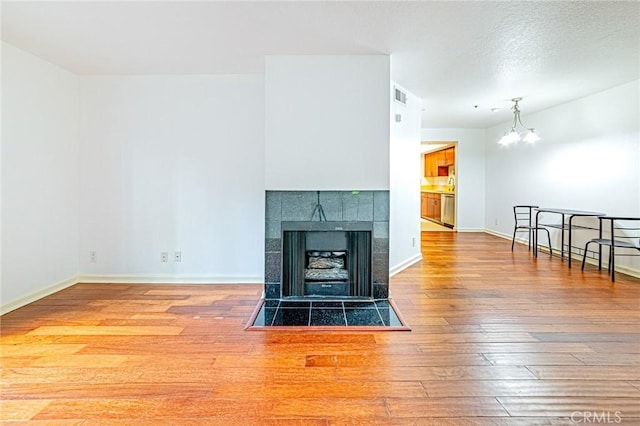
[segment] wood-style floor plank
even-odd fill
[[[576,417],[574,413],[583,413],[588,412],[601,414],[605,412],[606,423],[616,423],[616,412],[620,418],[640,420],[640,405],[637,398],[617,398],[591,397],[546,397],[498,397],[497,399],[500,403],[512,416],[549,417]]]
[[[492,365],[511,365],[515,366],[520,365],[585,365],[577,356],[577,354],[563,353],[484,353],[483,355]]]
[[[31,419],[45,408],[52,401],[46,400],[34,400],[28,401],[7,399],[3,396],[0,402],[0,420],[4,422],[7,421],[25,421]]]
[[[640,368],[632,366],[610,365],[586,365],[582,366],[530,366],[529,368],[539,379],[566,379],[585,380],[640,380]]]
[[[0,421],[42,425],[330,425],[407,425],[462,426],[577,425],[575,413],[619,413],[621,425],[640,425],[640,280],[620,273],[614,285],[603,272],[567,268],[566,261],[546,256],[535,258],[520,244],[511,252],[509,241],[485,234],[422,233],[423,260],[390,279],[392,296],[412,331],[244,330],[263,289],[258,285],[180,285],[78,284],[0,317]]]
[[[470,398],[443,398],[432,397],[428,398],[392,398],[386,399],[391,417],[405,417],[412,418],[424,416],[429,418],[482,417],[493,417],[508,416],[507,412],[495,398],[484,398],[480,397]]]
[[[627,397],[640,399],[640,389],[635,388],[632,384],[622,381],[568,380],[475,380],[453,381],[423,381],[422,383],[427,394],[432,397],[491,397],[506,396],[551,397],[561,396],[572,397]]]
[[[132,335],[136,336],[141,335],[176,335],[182,333],[183,327],[163,326],[41,326],[28,333],[31,335],[119,335]]]

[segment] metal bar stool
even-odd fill
[[[599,271],[602,266],[602,246],[609,246],[609,253],[608,270],[611,276],[611,281],[615,283],[615,256],[640,256],[634,252],[636,251],[640,252],[640,217],[623,217],[601,216],[599,218],[600,223],[599,236],[588,241],[585,246],[582,262],[582,270],[584,270],[588,245],[594,243],[599,245],[598,267]],[[603,235],[605,230],[604,222],[608,221],[608,236]]]
[[[549,229],[542,227],[538,227],[533,224],[532,215],[532,210],[539,207],[535,205],[517,205],[513,207],[515,223],[513,234],[511,250],[513,251],[514,247],[516,232],[528,232],[528,248],[531,249],[532,241],[537,241],[537,238],[533,239],[531,238],[537,230],[543,230],[547,233],[548,239],[550,256],[552,254],[552,250]]]

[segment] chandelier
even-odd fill
[[[523,125],[520,116],[520,110],[517,103],[523,99],[519,97],[511,99],[514,103],[512,108],[514,116],[510,131],[505,133],[498,143],[504,146],[510,145],[522,140],[528,143],[533,143],[540,140],[539,136],[535,133],[534,128],[529,128]],[[525,130],[521,132],[519,132],[515,129],[518,125]]]

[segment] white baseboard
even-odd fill
[[[465,233],[477,233],[475,232],[482,233],[487,232],[485,229],[481,228],[456,228],[455,230],[456,232]]]
[[[623,265],[616,264],[616,273],[620,272],[637,278],[640,278],[640,270],[639,270],[632,268],[627,267]],[[597,262],[594,261],[593,264],[597,265]],[[588,262],[591,263],[593,262]]]
[[[77,276],[75,276],[59,282],[40,290],[30,294],[8,303],[0,306],[0,316],[31,303],[78,283]]]
[[[618,272],[638,278],[640,278],[640,270],[634,269],[618,263],[616,265],[616,272]],[[509,240],[512,240],[513,236],[488,229],[483,232],[502,238]],[[528,245],[528,240],[526,239],[516,237],[515,242],[519,244]],[[597,265],[597,259],[587,257],[585,262],[591,265]],[[572,254],[572,259],[575,261],[582,262],[582,255],[576,254]],[[548,249],[544,245],[540,245],[539,250],[548,254]],[[560,249],[553,248],[554,252],[560,253]]]
[[[616,263],[616,273],[621,273],[638,278],[640,278],[640,270],[635,269],[627,266]],[[585,261],[586,263],[594,266],[598,266],[598,260],[595,258],[587,257]],[[574,254],[571,258],[575,261],[578,261],[578,267],[581,267],[582,257],[583,256]],[[606,271],[609,266],[605,263],[608,258],[603,260],[602,269]]]
[[[261,277],[251,276],[193,276],[159,275],[124,275],[113,274],[109,275],[81,275],[69,278],[6,304],[0,305],[0,316],[78,283],[102,283],[125,284],[232,284],[263,284],[265,280]],[[395,275],[423,259],[422,254],[419,253],[390,268],[390,277]],[[640,270],[617,264],[616,270],[627,275],[640,278]],[[476,230],[464,229],[457,232],[484,232],[504,239],[511,240],[512,236],[491,230]],[[597,259],[587,258],[587,263],[597,266]],[[527,244],[527,239],[515,239],[520,244]],[[573,259],[582,260],[581,256],[574,255]]]
[[[263,277],[237,276],[187,276],[165,275],[117,275],[81,275],[70,278],[52,285],[6,304],[0,305],[0,316],[29,304],[78,283],[100,283],[123,284],[206,284],[214,285],[219,284],[264,284]]]
[[[511,240],[513,236],[488,229],[486,229],[481,232],[487,233],[501,238]],[[518,238],[516,238],[516,242],[524,242],[526,245],[526,240],[521,240]]]
[[[217,276],[195,275],[147,275],[143,274],[135,275],[122,275],[118,274],[98,275],[87,274],[78,276],[78,283],[97,283],[132,284],[263,284],[265,280],[261,277],[251,276]]]
[[[390,269],[389,273],[390,277],[391,277],[414,264],[422,260],[422,255],[423,254],[419,253],[409,258],[397,265],[391,268]]]

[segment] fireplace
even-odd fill
[[[282,222],[282,298],[299,297],[334,297],[370,298],[372,294],[372,240],[373,224],[369,222],[326,222]]]
[[[295,301],[301,299],[380,300],[389,298],[389,191],[266,191],[265,210],[265,300],[288,299]]]

